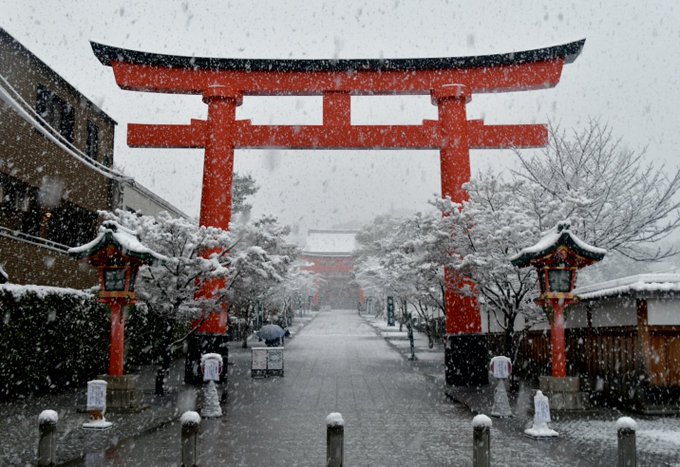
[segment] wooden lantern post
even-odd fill
[[[124,307],[137,302],[137,296],[135,290],[135,284],[138,271],[142,265],[148,265],[165,258],[141,244],[135,233],[123,227],[112,221],[105,221],[100,228],[99,235],[92,241],[84,245],[69,249],[69,255],[73,258],[86,261],[91,265],[97,268],[99,272],[100,288],[98,295],[99,302],[108,306],[111,312],[110,357],[108,375],[113,376],[123,376],[124,332],[125,319]]]
[[[541,239],[537,244],[522,250],[510,259],[514,266],[521,267],[534,266],[537,271],[541,295],[535,301],[547,312],[551,327],[552,367],[552,376],[556,378],[566,378],[565,317],[565,310],[567,306],[579,300],[572,292],[576,284],[577,270],[603,259],[606,250],[588,245],[577,237],[571,232],[569,222],[560,222],[545,235]]]

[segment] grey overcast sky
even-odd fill
[[[469,118],[484,118],[487,123],[526,123],[556,121],[566,128],[582,126],[591,117],[608,122],[629,148],[647,147],[649,159],[675,167],[680,159],[680,3],[673,1],[423,1],[311,1],[98,1],[0,0],[0,25],[118,121],[115,162],[129,174],[191,215],[198,215],[203,151],[130,149],[125,144],[127,123],[188,123],[190,118],[204,118],[207,110],[198,96],[176,96],[122,91],[116,86],[111,69],[100,64],[93,55],[88,40],[132,49],[178,55],[253,58],[390,58],[459,56],[509,52],[560,44],[583,38],[587,40],[581,57],[564,68],[561,83],[549,90],[505,94],[475,95],[468,107]],[[438,154],[434,151],[248,151],[236,151],[236,171],[252,174],[260,186],[253,213],[271,213],[304,229],[365,220],[387,210],[422,210],[433,194],[439,192]],[[418,123],[424,118],[437,118],[428,97],[407,97],[366,97],[353,99],[353,123]],[[321,98],[281,98],[246,98],[237,115],[261,123],[321,123]],[[512,166],[512,155],[503,151],[472,151],[473,170]]]

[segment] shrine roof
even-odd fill
[[[307,236],[306,242],[302,254],[309,256],[351,256],[356,248],[356,237],[357,231],[351,230],[309,230]]]
[[[116,62],[172,68],[191,69],[197,70],[271,72],[337,72],[360,71],[405,71],[438,70],[495,67],[517,65],[563,59],[567,63],[573,62],[581,52],[586,39],[573,42],[537,49],[498,54],[456,57],[424,58],[354,59],[252,59],[193,57],[152,53],[132,50],[91,42],[92,49],[102,64],[109,66]]]
[[[598,283],[576,288],[572,292],[582,300],[594,300],[625,296],[659,296],[676,294],[680,293],[680,274],[674,273],[651,273],[624,277],[604,282]]]

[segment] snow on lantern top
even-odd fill
[[[89,263],[96,267],[107,266],[120,266],[128,264],[151,264],[165,259],[165,257],[144,246],[140,241],[135,232],[121,226],[114,221],[104,221],[100,227],[98,236],[90,242],[80,246],[69,248],[68,253],[73,259],[87,259]]]
[[[81,260],[86,259],[88,263],[99,269],[100,283],[99,300],[103,303],[110,303],[122,301],[127,304],[136,302],[135,283],[139,266],[152,264],[158,261],[165,260],[165,257],[144,246],[134,232],[121,226],[113,221],[105,221],[100,228],[99,234],[93,241],[81,246],[71,248],[67,251],[72,258]]]
[[[606,253],[605,249],[592,246],[580,239],[571,232],[569,222],[562,221],[550,230],[534,245],[523,249],[509,259],[514,266],[521,267],[532,266],[539,267],[565,265],[580,268],[587,266],[603,259]]]

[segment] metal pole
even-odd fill
[[[37,466],[52,466],[56,465],[56,452],[55,433],[58,420],[58,414],[53,410],[43,410],[39,416],[39,437],[37,459]]]
[[[197,447],[198,431],[201,419],[200,415],[196,412],[192,411],[186,411],[181,417],[181,467],[193,467],[198,465],[198,451]]]
[[[331,413],[326,417],[327,433],[327,456],[326,467],[342,467],[343,463],[344,430],[344,421],[340,413]]]
[[[637,467],[636,444],[636,423],[631,417],[622,417],[617,420],[618,455],[618,467]]]
[[[472,422],[473,428],[473,467],[490,467],[490,429],[492,425],[491,419],[485,415],[480,414],[474,417]]]

